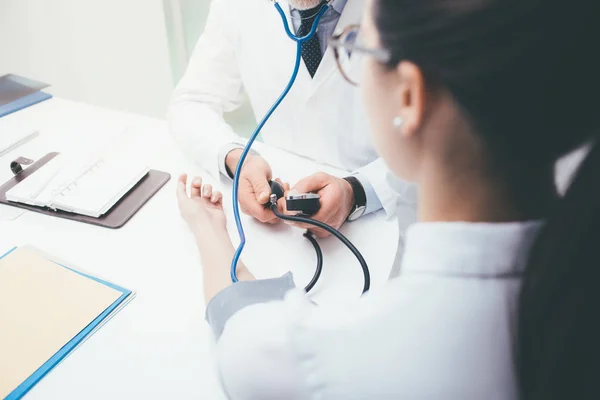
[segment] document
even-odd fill
[[[150,169],[144,161],[137,158],[135,152],[136,150],[126,138],[97,151],[67,155],[59,154],[34,173],[15,186],[6,193],[7,200],[39,207],[46,207],[96,218],[105,214],[146,175]]]
[[[93,321],[122,296],[122,292],[46,259],[41,254],[26,248],[18,248],[0,260],[0,328],[0,397],[3,399],[31,376]]]

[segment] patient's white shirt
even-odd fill
[[[231,313],[222,324],[216,346],[216,361],[224,389],[231,399],[459,399],[496,400],[517,398],[517,384],[514,369],[514,342],[516,330],[516,313],[522,274],[530,248],[541,226],[541,222],[499,224],[447,223],[422,223],[413,225],[407,232],[404,256],[399,276],[391,280],[386,286],[342,307],[318,306],[311,302],[301,289],[292,289],[281,295],[282,300],[251,304]]]

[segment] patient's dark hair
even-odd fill
[[[422,70],[429,85],[446,89],[456,100],[485,144],[495,168],[519,170],[551,168],[558,158],[585,143],[592,142],[591,151],[579,169],[565,196],[552,212],[531,253],[520,300],[516,360],[522,398],[528,400],[577,399],[600,399],[600,309],[600,145],[595,145],[600,129],[600,2],[593,0],[374,0],[373,14],[383,47],[392,52],[389,68],[404,60],[413,62]]]

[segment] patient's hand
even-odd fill
[[[226,233],[226,218],[223,211],[222,200],[222,194],[217,191],[213,191],[212,186],[208,184],[203,185],[201,177],[193,177],[191,184],[191,188],[189,197],[186,191],[186,186],[188,178],[185,173],[179,177],[177,185],[177,195],[179,207],[182,216],[189,226],[195,235],[204,234],[212,235]]]
[[[193,177],[191,184],[190,196],[186,191],[186,186],[188,178],[185,174],[179,177],[177,184],[177,196],[181,215],[188,224],[194,234],[201,258],[201,263],[203,271],[204,296],[207,304],[218,293],[232,284],[229,270],[235,250],[228,235],[226,228],[226,220],[222,205],[222,194],[217,191],[213,191],[211,185],[203,185],[200,177]],[[247,270],[243,263],[239,262],[237,266],[237,275],[239,280],[255,280],[254,276]]]

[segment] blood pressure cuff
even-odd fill
[[[289,290],[296,289],[291,271],[280,278],[250,281],[241,281],[234,284],[223,290],[213,297],[209,303],[206,310],[206,318],[217,340],[219,339],[223,331],[228,320],[236,313],[247,306],[274,301],[282,301]]]

